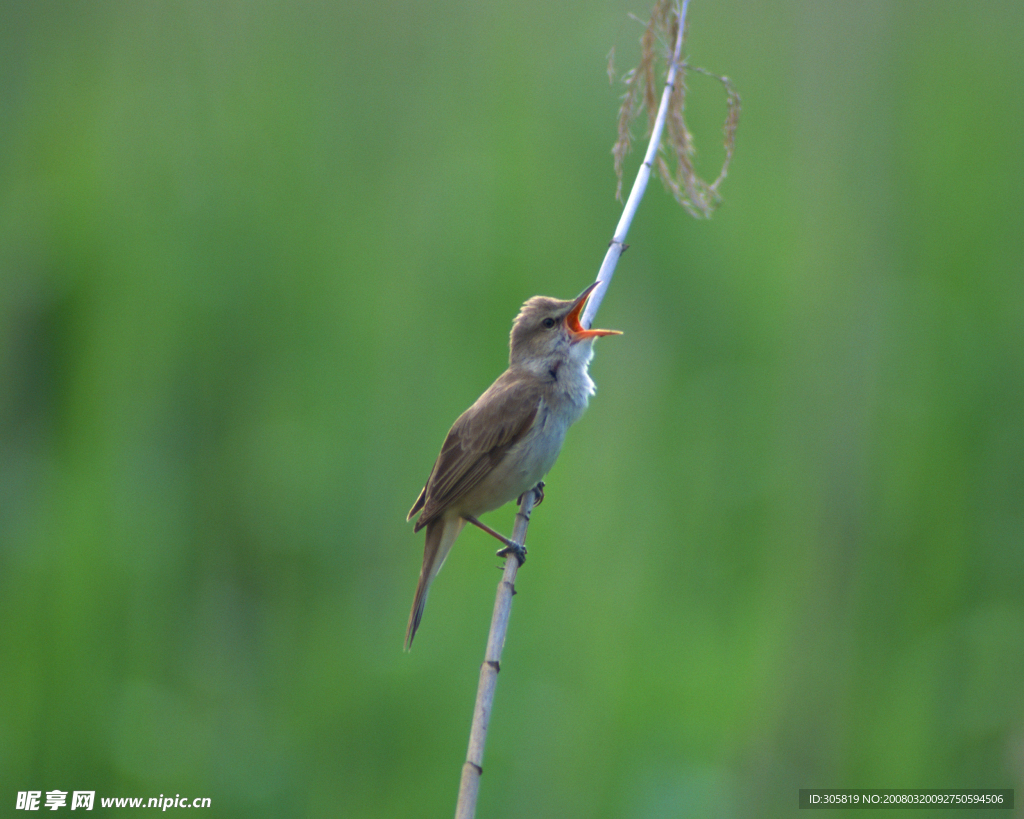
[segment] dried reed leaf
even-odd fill
[[[726,177],[734,153],[736,132],[741,106],[739,94],[728,78],[682,62],[679,67],[674,88],[670,95],[663,140],[654,168],[670,193],[695,218],[708,218],[721,200],[719,188]],[[612,150],[617,181],[616,198],[621,199],[624,160],[632,148],[632,124],[642,109],[647,109],[648,137],[656,120],[659,98],[657,78],[667,71],[667,63],[672,52],[667,43],[674,43],[679,19],[676,0],[657,0],[641,38],[641,58],[639,64],[623,77],[626,88],[617,123],[617,139]],[[727,100],[727,114],[723,129],[724,160],[716,179],[710,185],[696,173],[693,162],[696,149],[692,135],[685,122],[686,70],[714,78],[722,84]],[[664,157],[670,153],[675,159],[673,170]],[[658,70],[661,60],[666,64],[665,72]],[[609,72],[614,71],[609,60]]]

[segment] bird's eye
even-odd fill
[[[542,324],[545,328],[550,329],[554,327],[556,323],[555,319],[550,317],[546,317],[542,322]]]

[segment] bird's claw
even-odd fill
[[[525,562],[527,550],[524,546],[513,541],[509,541],[507,545],[496,553],[498,557],[506,558],[510,556],[515,556],[521,567]]]
[[[543,490],[545,485],[544,481],[539,481],[535,487],[531,490],[534,494],[535,497],[533,505],[535,507],[540,505],[544,498],[544,492]],[[517,504],[521,505],[526,493],[522,493],[517,500]]]

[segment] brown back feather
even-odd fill
[[[532,374],[508,370],[464,413],[458,418],[448,434],[429,478],[409,516],[423,509],[415,526],[417,531],[442,514],[478,484],[530,428],[535,418],[542,395],[542,386]]]

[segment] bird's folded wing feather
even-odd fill
[[[542,396],[542,387],[535,377],[507,371],[465,412],[458,418],[448,434],[427,483],[408,517],[423,509],[415,527],[417,531],[446,510],[476,486],[530,428],[536,416]]]

